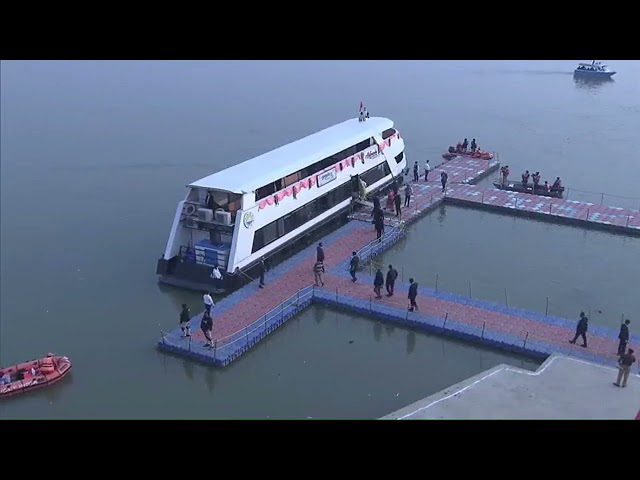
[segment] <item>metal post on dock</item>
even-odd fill
[[[336,304],[338,301],[338,287],[336,286],[335,292],[336,290]]]
[[[191,342],[192,338],[193,337],[189,336],[188,345],[188,351],[191,352]]]
[[[283,323],[284,319],[284,301],[281,305],[281,320]]]
[[[508,289],[504,288],[505,301],[505,305],[508,307],[508,301],[507,290]]]
[[[163,330],[161,330],[161,336],[163,345],[165,345],[165,338]]]
[[[299,307],[300,303],[300,290],[298,290],[297,293],[297,299],[296,306]]]
[[[482,331],[481,335],[481,339],[483,339],[483,338],[486,324],[487,323],[483,321]]]
[[[630,216],[629,214],[627,217],[626,227],[627,227],[629,226]]]
[[[524,348],[526,348],[526,344],[528,339],[529,332],[527,332],[524,340],[523,347]]]
[[[404,280],[404,267],[402,264],[401,269],[401,282],[405,281]]]
[[[435,290],[437,293],[438,291],[438,280],[439,276],[440,275],[436,274]]]
[[[245,327],[245,332],[246,344],[248,348],[248,327]]]
[[[267,318],[267,314],[265,314],[264,317],[264,324],[263,322],[264,327],[264,331],[266,334],[266,328]]]
[[[601,196],[601,205],[603,205],[604,197],[604,193],[602,193]]]
[[[215,340],[214,343],[214,361],[217,357],[217,340]]]
[[[481,200],[481,204],[484,204],[484,192],[482,192]]]
[[[550,202],[549,210],[549,214],[553,213],[552,212],[552,202]]]
[[[517,209],[518,205],[518,197],[516,197],[515,200],[515,209]]]
[[[549,304],[549,298],[547,295],[546,300],[545,316],[549,315],[548,314]]]
[[[443,324],[443,327],[442,327],[444,330],[448,317],[448,312],[446,312]]]
[[[586,220],[589,221],[590,211],[589,207],[587,210],[587,213]]]

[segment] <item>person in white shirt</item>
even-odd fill
[[[221,287],[222,279],[222,275],[220,271],[219,270],[218,266],[214,266],[211,273],[210,278],[212,278],[214,282],[216,289],[220,290],[222,286]]]
[[[210,316],[210,311],[214,304],[213,300],[209,292],[207,292],[203,295],[203,299],[205,308],[206,315]]]
[[[427,160],[425,166],[425,182],[429,181],[428,180],[428,175],[431,169],[429,162],[429,160]]]

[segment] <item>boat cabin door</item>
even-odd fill
[[[360,196],[360,179],[359,174],[356,174],[351,176],[351,196],[353,200],[357,200]]]

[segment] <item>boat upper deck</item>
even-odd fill
[[[322,130],[248,160],[215,173],[189,184],[190,187],[221,190],[239,194],[252,192],[260,188],[270,181],[275,181],[325,158],[329,157],[394,126],[393,120],[381,117],[372,117],[363,122],[354,118]]]

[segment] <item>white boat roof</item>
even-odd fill
[[[318,161],[331,156],[353,145],[393,127],[393,121],[383,117],[372,117],[361,123],[358,118],[350,119],[263,154],[200,179],[188,185],[189,187],[221,190],[236,193],[247,193],[252,192],[270,182],[282,178]]]

